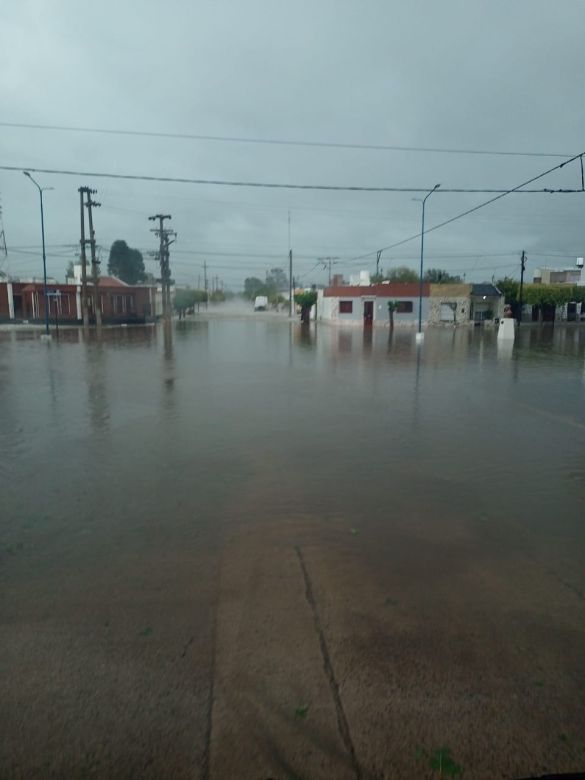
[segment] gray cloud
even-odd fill
[[[579,153],[584,145],[585,109],[581,81],[585,5],[579,0],[514,0],[388,2],[384,1],[275,2],[105,2],[92,6],[66,0],[7,1],[1,7],[0,95],[3,121],[224,135],[564,153]],[[106,248],[117,237],[143,249],[155,248],[146,217],[161,209],[171,213],[179,238],[171,262],[177,280],[195,282],[204,256],[228,284],[241,285],[244,277],[287,262],[287,210],[291,210],[298,273],[306,273],[321,255],[339,255],[341,271],[361,266],[346,259],[398,241],[420,229],[420,206],[409,195],[275,191],[39,176],[43,184],[56,187],[46,198],[50,272],[60,277],[79,240],[78,185],[96,185],[103,206],[95,217],[97,238]],[[468,156],[255,145],[65,133],[0,127],[1,164],[209,178],[390,186],[511,187],[555,163],[547,158]],[[547,261],[558,265],[583,252],[583,195],[513,195],[427,237],[428,263],[464,272],[476,280],[515,271],[522,248],[529,252],[529,269]],[[3,266],[15,274],[39,274],[39,257],[22,253],[40,243],[36,192],[21,174],[0,172],[0,189],[10,254]],[[429,226],[482,201],[484,196],[435,194],[428,204]],[[419,244],[413,242],[383,256],[383,264],[415,262]],[[546,186],[576,186],[581,182],[577,166],[546,178]],[[324,272],[316,270],[306,279],[324,281]]]

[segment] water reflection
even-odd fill
[[[316,345],[317,339],[317,327],[309,323],[301,323],[296,327],[295,334],[295,343],[300,346],[306,348],[312,348]]]
[[[88,344],[85,352],[86,364],[86,382],[88,393],[89,418],[92,430],[96,433],[103,433],[108,430],[110,421],[110,408],[108,398],[107,354],[105,345],[100,337],[96,336],[91,344]]]

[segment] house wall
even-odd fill
[[[418,298],[393,296],[385,297],[367,294],[364,287],[364,294],[360,296],[351,295],[337,297],[323,296],[318,303],[318,319],[341,324],[362,325],[364,320],[364,301],[373,301],[373,325],[389,327],[388,300],[396,301],[412,302],[413,311],[408,313],[394,312],[394,325],[412,325],[418,323]],[[422,298],[422,320],[426,322],[429,306],[427,297]],[[352,313],[345,313],[340,311],[340,305],[341,301],[350,301],[352,305]]]
[[[9,292],[9,286],[7,282],[0,282],[0,321],[6,321],[11,319],[10,313],[9,298],[8,296]]]
[[[153,288],[145,286],[99,287],[100,305],[104,322],[113,322],[154,317],[154,299]],[[0,321],[23,320],[42,322],[45,316],[45,297],[42,283],[0,282]],[[57,291],[61,292],[61,299],[50,298],[49,309],[49,319],[54,322],[56,310],[59,322],[74,323],[81,321],[80,290],[79,285],[60,285],[50,284],[48,292]],[[20,299],[22,303],[20,311],[16,311],[15,300]],[[121,306],[119,298],[124,298]]]
[[[470,316],[470,296],[472,287],[471,284],[457,283],[455,284],[430,284],[429,313],[429,324],[436,325],[448,325],[454,322],[453,311],[448,311],[449,319],[443,319],[444,308],[447,304],[456,303],[456,323],[461,324],[468,323]]]
[[[438,325],[446,325],[453,324],[454,320],[453,313],[450,311],[450,320],[443,320],[443,306],[450,303],[454,303],[457,305],[455,322],[458,324],[465,324],[469,322],[470,316],[470,301],[469,297],[464,297],[446,295],[439,297],[437,296],[430,298],[429,324]]]
[[[477,315],[482,312],[491,311],[494,319],[496,318],[500,319],[503,318],[504,310],[504,296],[486,296],[485,301],[482,296],[471,296],[471,314],[470,316],[473,321],[482,321]]]

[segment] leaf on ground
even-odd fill
[[[296,708],[295,713],[295,718],[300,719],[304,719],[308,716],[309,705],[301,705]]]
[[[452,757],[450,748],[446,747],[442,747],[434,751],[430,759],[430,767],[438,771],[440,775],[456,776],[462,774],[462,767],[457,764]]]

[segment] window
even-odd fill
[[[353,302],[351,301],[340,301],[339,308],[339,312],[342,314],[348,314],[353,312]]]
[[[457,304],[454,302],[442,302],[440,305],[440,318],[442,322],[454,322],[454,311],[456,310]]]
[[[400,314],[411,313],[413,312],[413,301],[398,301],[396,305],[396,313]]]

